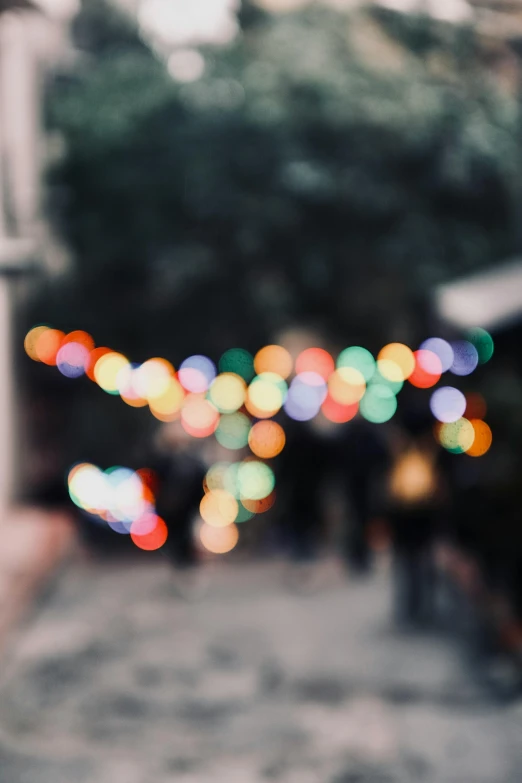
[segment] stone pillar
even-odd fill
[[[11,308],[10,283],[8,277],[0,274],[0,514],[6,509],[13,498],[15,487],[15,444],[14,440],[15,424],[15,413],[13,388],[13,371],[11,333]]]

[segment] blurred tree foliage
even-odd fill
[[[245,2],[240,15],[242,33],[230,46],[201,48],[206,70],[198,81],[180,84],[170,77],[162,60],[142,41],[132,22],[101,0],[85,0],[74,31],[80,55],[74,70],[55,79],[48,90],[48,127],[63,137],[65,153],[49,172],[49,212],[72,252],[72,266],[65,276],[49,280],[35,305],[34,316],[65,328],[86,328],[98,342],[128,353],[135,361],[162,354],[176,363],[191,352],[204,352],[217,359],[222,350],[240,344],[253,350],[278,329],[295,320],[319,326],[340,347],[356,341],[375,348],[391,337],[415,341],[427,331],[426,297],[433,284],[495,262],[514,249],[519,161],[516,101],[499,91],[481,64],[478,44],[472,30],[382,11],[368,11],[347,15],[319,5],[274,18]],[[122,430],[141,412],[127,411],[118,426]]]

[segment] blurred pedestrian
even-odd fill
[[[168,528],[168,538],[164,548],[173,566],[183,569],[197,564],[197,552],[194,541],[193,526],[203,494],[203,481],[205,474],[205,467],[202,459],[190,438],[186,436],[177,421],[162,427],[157,434],[155,441],[155,454],[152,465],[158,480],[158,486],[156,498],[156,506],[159,516],[163,518]]]
[[[371,555],[369,543],[369,529],[372,516],[380,509],[379,480],[386,468],[388,460],[387,447],[380,428],[358,417],[340,428],[337,442],[336,469],[345,498],[344,521],[342,536],[342,556],[350,571],[356,573],[366,573],[371,565]]]
[[[387,482],[388,514],[392,530],[394,554],[395,600],[396,619],[400,622],[419,624],[433,619],[436,581],[434,544],[445,499],[445,489],[438,461],[438,451],[431,429],[431,421],[425,416],[410,412],[404,418],[403,427],[395,432],[391,446],[392,456]]]

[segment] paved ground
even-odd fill
[[[73,544],[74,534],[73,527],[67,515],[56,512],[46,512],[40,509],[25,507],[9,509],[0,513],[0,647],[14,624],[18,622],[31,604],[34,594],[71,548]]]
[[[322,566],[322,583],[313,594],[299,595],[286,588],[283,564],[220,564],[207,567],[209,588],[205,597],[190,603],[173,596],[169,573],[162,563],[97,564],[78,559],[60,575],[50,595],[4,657],[0,687],[0,783],[266,783],[519,783],[522,778],[522,706],[497,704],[477,686],[455,644],[434,636],[400,636],[391,630],[388,619],[387,576],[383,572],[367,583],[345,582],[332,562]]]

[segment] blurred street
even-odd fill
[[[205,567],[207,591],[199,600],[185,601],[175,596],[170,572],[162,560],[150,563],[90,562],[80,555],[67,566],[4,657],[0,696],[0,780],[4,783],[197,783],[254,783],[273,780],[288,783],[516,783],[520,780],[522,708],[515,703],[502,705],[478,685],[457,642],[439,635],[399,635],[390,628],[386,566],[368,582],[345,581],[335,561],[321,562],[315,591],[299,593],[288,586],[284,563],[212,564]]]

